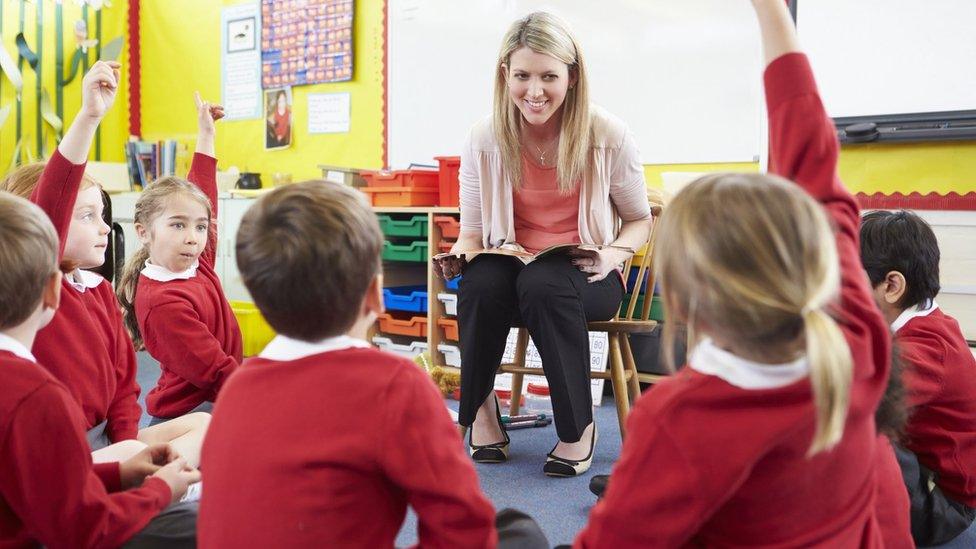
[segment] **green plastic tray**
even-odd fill
[[[428,226],[427,215],[416,215],[408,219],[399,220],[395,219],[388,215],[380,214],[378,220],[383,234],[387,236],[406,237],[426,237],[428,234]]]

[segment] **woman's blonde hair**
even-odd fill
[[[208,218],[212,220],[212,211],[209,199],[196,185],[184,179],[172,176],[166,176],[153,181],[141,194],[135,205],[134,222],[143,225],[148,231],[157,217],[163,213],[169,199],[177,195],[183,195],[191,198],[201,204],[206,210]],[[149,249],[145,246],[141,246],[126,263],[116,285],[116,295],[122,309],[124,325],[129,333],[137,350],[142,348],[143,342],[134,307],[140,274],[149,256]],[[215,228],[211,222],[208,230],[214,232]]]
[[[810,368],[810,378],[816,411],[816,429],[809,456],[831,448],[841,440],[847,413],[852,372],[851,353],[838,325],[826,310],[839,293],[840,271],[834,237],[822,207],[795,184],[780,177],[754,174],[713,174],[698,179],[677,194],[661,217],[656,233],[655,262],[665,304],[664,347],[667,361],[673,366],[674,325],[676,321],[725,341],[734,341],[769,356],[796,358],[805,352]]]
[[[576,74],[576,84],[568,89],[562,107],[562,116],[557,161],[557,178],[561,192],[569,191],[580,181],[588,168],[591,140],[591,124],[587,74],[581,49],[564,22],[552,14],[536,11],[513,23],[503,38],[497,64],[494,94],[493,127],[500,151],[503,166],[513,186],[517,189],[521,187],[522,179],[521,134],[521,114],[516,104],[510,99],[505,71],[510,64],[511,55],[520,48],[527,47],[534,52],[551,56],[566,64],[571,75]]]

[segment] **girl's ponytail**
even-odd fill
[[[849,401],[852,376],[852,360],[847,342],[836,322],[821,308],[805,309],[802,313],[806,343],[806,353],[810,366],[810,376],[816,412],[816,428],[814,438],[808,453],[811,456],[822,451],[829,450],[842,439]]]
[[[123,322],[130,336],[137,351],[144,347],[136,316],[135,301],[139,277],[142,269],[150,255],[146,246],[141,246],[130,259],[126,262],[121,275],[116,285],[116,295],[122,309]]]

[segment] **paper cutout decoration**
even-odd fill
[[[63,126],[63,122],[57,115],[51,104],[50,96],[46,88],[43,88],[40,102],[41,116],[55,132],[59,141]]]
[[[19,55],[28,63],[30,67],[36,71],[36,69],[39,59],[36,53],[33,52],[28,45],[25,37],[23,33],[18,33],[15,39],[15,42],[19,52]]]
[[[14,86],[17,91],[18,96],[23,88],[23,77],[15,62],[7,50],[5,46],[0,43],[0,68]]]
[[[89,6],[97,11],[104,7],[108,8],[112,7],[111,0],[75,0],[76,5],[80,7]]]
[[[88,27],[86,21],[82,19],[77,21],[75,24],[74,31],[75,37],[79,47],[83,53],[87,53],[88,49],[96,46],[98,43],[98,39],[89,39]]]
[[[12,109],[12,103],[0,108],[0,128],[2,128],[8,117]]]
[[[123,42],[122,37],[117,37],[102,46],[100,60],[109,61],[116,61],[121,54],[123,47]]]

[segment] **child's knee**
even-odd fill
[[[186,420],[191,425],[193,430],[206,430],[209,425],[211,418],[211,414],[206,412],[193,412],[185,416]]]

